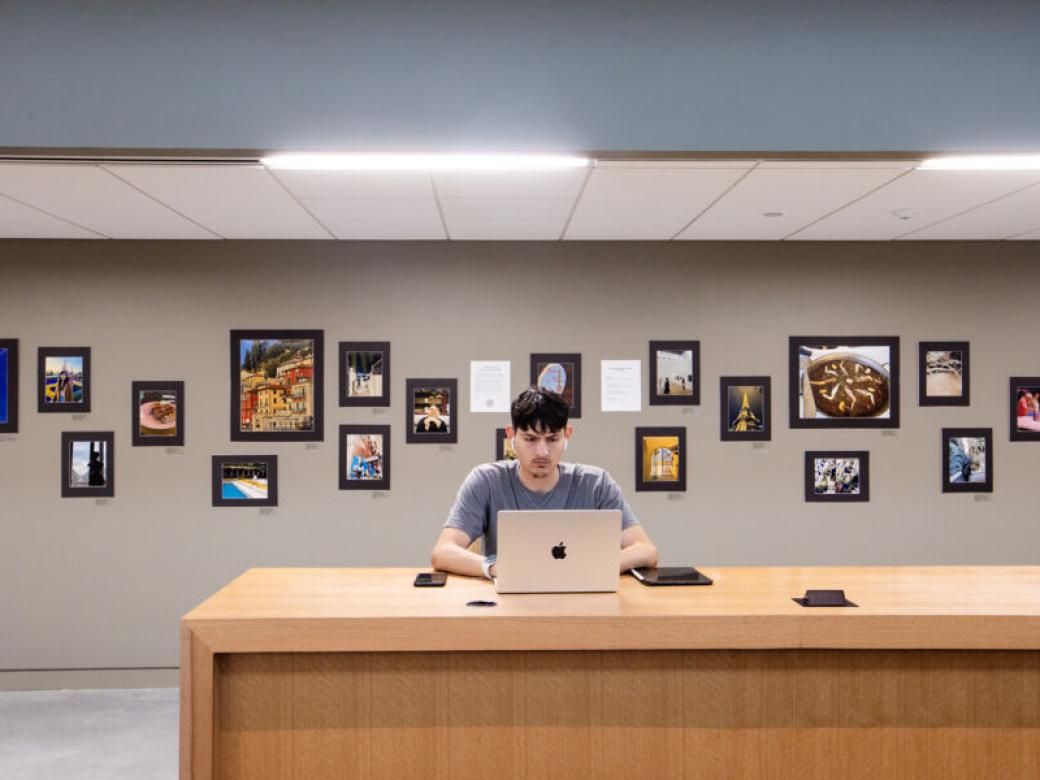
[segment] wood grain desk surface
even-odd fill
[[[696,587],[646,587],[628,576],[621,577],[616,594],[496,594],[490,581],[450,575],[444,588],[416,588],[411,585],[418,568],[250,569],[183,617],[183,625],[216,652],[306,652],[363,651],[711,649],[856,648],[867,649],[1040,649],[1040,566],[959,566],[947,567],[700,567],[716,584]],[[803,608],[791,600],[810,588],[842,588],[858,608]],[[496,600],[496,608],[466,607],[467,601]]]

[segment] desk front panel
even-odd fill
[[[778,777],[1035,778],[1040,776],[1040,651],[885,650],[674,651],[310,653],[216,654],[213,771],[218,778],[487,778]]]

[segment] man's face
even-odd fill
[[[514,440],[514,449],[521,468],[534,477],[542,478],[554,473],[564,453],[564,444],[573,431],[570,425],[563,429],[555,431],[528,429],[515,430],[511,428],[507,431]]]

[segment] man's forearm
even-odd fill
[[[637,542],[627,547],[621,549],[621,558],[620,571],[625,572],[631,569],[645,566],[652,567],[657,566],[658,560],[658,552],[656,546],[642,542]]]
[[[432,556],[432,564],[435,569],[463,575],[479,577],[483,576],[481,567],[484,560],[483,556],[453,544],[443,544],[434,549]]]

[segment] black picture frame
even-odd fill
[[[339,490],[377,490],[386,491],[390,490],[391,466],[391,425],[339,425]],[[373,461],[374,456],[371,452],[362,457],[358,463],[353,462],[355,453],[351,453],[350,436],[381,436],[378,460]],[[350,478],[351,473],[363,473],[378,467],[379,479],[364,476],[354,479]]]
[[[338,345],[338,365],[339,407],[390,407],[391,365],[390,341],[375,342],[359,341],[340,341]],[[350,361],[350,353],[380,353],[380,360],[372,365],[372,375],[376,374],[375,368],[378,367],[380,393],[372,395],[353,395],[355,382],[359,384],[359,380],[350,381],[350,372],[353,367]]]
[[[278,503],[278,456],[274,455],[234,454],[230,455],[212,455],[211,493],[212,507],[276,507]],[[243,488],[237,485],[232,485],[243,497],[239,498],[225,495],[224,486],[224,472],[225,466],[232,469],[241,468],[241,480],[248,478],[249,482],[256,483],[260,480],[257,472],[250,469],[263,465],[266,481],[266,497],[252,497],[247,493],[243,493]],[[245,489],[256,486],[246,484]]]
[[[458,439],[458,413],[459,403],[457,378],[408,378],[406,382],[405,421],[406,427],[406,443],[415,444],[456,444]],[[416,421],[417,393],[424,392],[428,401],[430,392],[448,391],[448,413],[442,416],[438,408],[438,419],[447,426],[447,431],[419,431],[418,428],[426,417]],[[423,408],[429,405],[422,403]]]
[[[324,437],[323,393],[324,385],[324,331],[292,329],[230,330],[230,441],[322,441]],[[257,342],[312,342],[310,366],[306,362],[306,356],[300,357],[301,364],[295,372],[286,372],[287,377],[271,377],[269,384],[253,370],[247,387],[243,388],[244,357],[241,353],[242,341]],[[288,396],[287,401],[278,396]]]
[[[175,447],[184,446],[185,392],[185,383],[179,380],[161,381],[134,380],[131,384],[131,424],[132,446],[158,446]],[[156,422],[159,427],[150,428],[155,433],[146,432],[149,428],[145,423],[155,418],[154,412],[162,412],[157,406],[161,401],[149,400],[142,403],[144,394],[174,396],[174,418],[171,434],[165,434],[161,432],[170,430],[168,419]]]
[[[992,428],[942,428],[942,472],[941,476],[943,493],[993,493],[993,467],[994,461]],[[955,439],[983,439],[985,479],[973,482],[970,478],[970,472],[972,459],[968,456],[969,481],[954,482],[950,477],[953,468],[963,478],[966,463],[959,458],[955,459],[951,451],[951,445]],[[959,451],[963,454],[963,448],[958,446]]]
[[[970,342],[966,341],[919,341],[918,370],[919,406],[970,406]],[[928,377],[933,374],[948,373],[959,373],[954,368],[959,369],[961,388],[961,395],[928,395]],[[946,364],[935,365],[929,357],[929,353],[961,353],[959,358],[952,357]]]
[[[91,409],[91,347],[38,347],[37,395],[37,412],[42,413],[89,413]],[[80,389],[80,401],[67,401],[49,400],[47,369],[47,359],[63,359],[81,360]],[[75,394],[75,374],[66,385],[70,394]],[[62,391],[56,390],[56,395]]]
[[[720,380],[720,441],[770,441],[772,430],[771,397],[771,376],[722,376]],[[729,391],[744,387],[762,387],[761,404],[752,404],[749,398],[750,412],[753,418],[752,425],[757,423],[759,428],[741,431],[737,430],[730,430],[732,400]],[[755,405],[760,406],[759,413],[755,414]],[[738,418],[742,411],[742,398],[741,409],[737,410]]]
[[[667,405],[699,405],[701,401],[701,381],[700,340],[651,340],[649,344],[649,368],[648,397],[650,406]],[[670,377],[665,377],[663,381],[668,382],[667,392],[659,391],[658,356],[659,351],[672,352],[691,352],[691,369],[688,380],[691,385],[690,394],[685,394],[685,387],[680,387],[680,392],[672,392]]]
[[[843,503],[866,502],[870,500],[870,451],[826,450],[805,451],[804,478],[805,502]],[[858,464],[856,492],[836,492],[843,489],[836,481],[835,492],[816,492],[816,468],[818,460],[857,460]]]
[[[497,428],[495,432],[495,452],[494,461],[509,460],[515,460],[516,457],[509,439],[507,439],[507,432],[506,428]]]
[[[76,431],[61,433],[61,497],[66,498],[81,497],[110,498],[115,496],[114,431]],[[74,458],[74,446],[78,443],[90,443],[90,452],[85,463],[80,459]],[[93,452],[99,452],[103,469],[98,475],[93,466]],[[73,480],[73,469],[79,464],[78,474],[86,473],[85,482],[83,476]],[[103,479],[103,484],[90,485],[97,478]],[[94,445],[101,443],[104,448],[96,449]]]
[[[564,371],[565,385],[561,394],[568,400],[569,404],[568,414],[570,419],[581,419],[582,407],[582,357],[580,353],[531,353],[530,358],[530,386],[539,387],[539,378],[544,368],[552,364],[559,364]],[[545,389],[555,389],[553,386]],[[570,370],[566,369],[569,364]]]
[[[789,341],[789,426],[793,429],[808,429],[812,428],[837,429],[877,428],[881,429],[900,428],[900,371],[899,352],[900,340],[898,336],[790,336]],[[801,406],[803,378],[802,371],[802,357],[807,361],[807,367],[816,370],[808,360],[811,350],[850,348],[883,347],[888,349],[889,362],[887,370],[865,356],[852,355],[854,363],[860,363],[868,373],[879,372],[883,381],[887,372],[888,390],[887,416],[849,416],[801,417]],[[834,354],[817,358],[812,362],[818,362],[823,371],[827,370],[827,359],[849,361],[847,353]],[[814,407],[817,395],[813,393]]]
[[[1040,377],[1031,376],[1029,377],[1010,377],[1009,386],[1009,398],[1008,405],[1010,441],[1040,441],[1040,412],[1034,416],[1030,413],[1023,418],[1018,412],[1018,391],[1028,391],[1035,395],[1040,395]],[[1036,400],[1040,406],[1040,396]]]
[[[0,339],[0,434],[10,434],[17,433],[19,429],[19,343],[17,339]]]
[[[687,450],[686,427],[636,427],[635,432],[635,491],[685,492],[687,488],[687,477],[686,458]],[[655,465],[652,458],[663,449],[667,449],[678,456],[678,461],[676,479],[654,478]],[[677,438],[675,447],[663,447],[648,451],[645,440],[652,438]],[[648,456],[652,459],[648,469],[646,460]],[[662,465],[666,462],[662,460]]]

